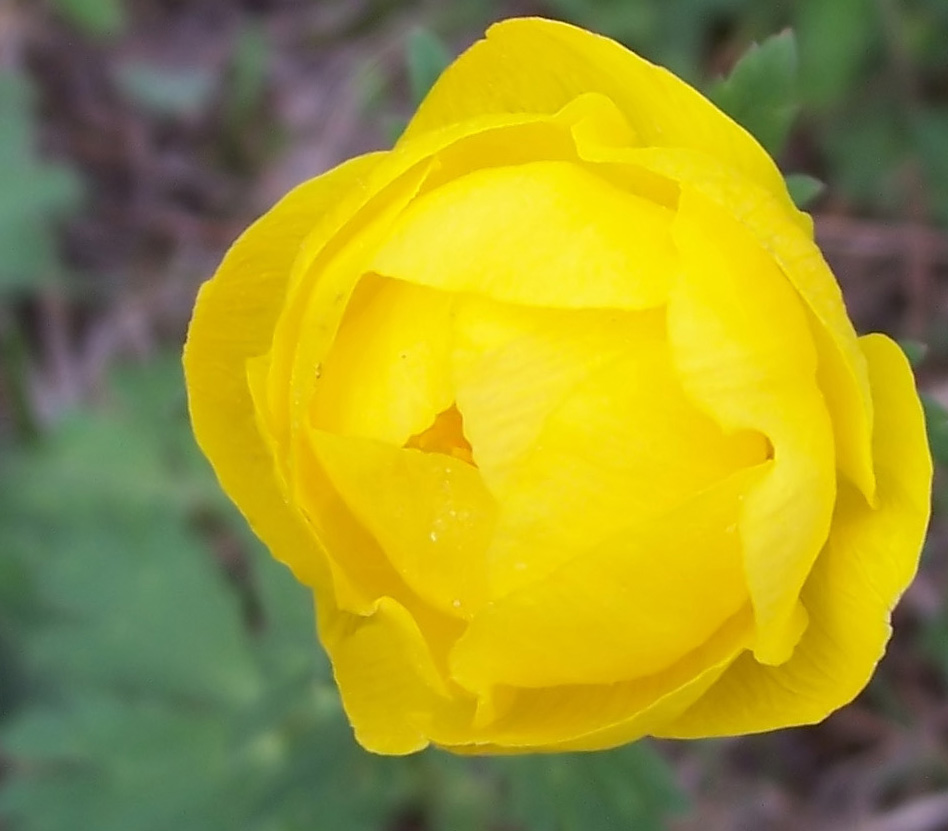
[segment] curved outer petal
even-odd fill
[[[708,689],[752,640],[752,616],[742,611],[729,620],[706,643],[663,672],[642,679],[603,685],[574,685],[535,690],[500,690],[500,717],[477,725],[477,699],[446,683],[422,632],[428,623],[391,598],[382,597],[368,616],[358,616],[317,608],[321,638],[333,657],[333,669],[346,712],[360,744],[375,753],[404,754],[423,749],[429,742],[462,753],[514,753],[604,749],[640,738],[680,715]]]
[[[486,36],[461,55],[443,74],[421,105],[399,143],[411,142],[423,134],[490,113],[554,113],[580,94],[602,93],[616,104],[643,145],[692,148],[701,151],[759,183],[792,210],[792,204],[776,165],[749,133],[715,107],[698,92],[665,69],[652,64],[612,40],[561,22],[532,18],[506,20],[491,27]]]
[[[644,153],[650,170],[675,176],[725,209],[732,210],[735,216],[773,257],[804,302],[813,319],[812,331],[820,356],[820,383],[834,421],[834,431],[840,468],[870,501],[874,498],[875,483],[872,465],[871,442],[873,411],[865,360],[857,344],[856,334],[846,311],[840,287],[811,237],[790,221],[783,206],[769,194],[738,177],[726,175],[719,166],[685,152],[653,152]]]
[[[788,657],[806,621],[796,599],[828,533],[835,499],[835,457],[831,423],[816,379],[817,357],[801,303],[772,260],[758,245],[747,230],[699,192],[683,188],[674,230],[682,261],[682,276],[673,289],[668,311],[671,351],[686,392],[726,429],[757,429],[772,441],[775,465],[769,475],[745,499],[740,524],[746,575],[758,625],[757,658],[768,663],[780,663]]]
[[[445,732],[445,725],[455,725],[449,734],[452,738],[473,720],[474,700],[458,701],[447,687],[427,645],[415,616],[393,598],[383,597],[378,600],[373,611],[365,617],[335,611],[328,614],[317,604],[321,638],[332,658],[334,674],[345,709],[360,744],[377,753],[397,755],[412,753],[427,746],[432,736]]]
[[[889,613],[915,574],[929,516],[932,468],[921,407],[906,358],[892,341],[878,334],[859,339],[867,361],[876,417],[872,441],[878,482],[878,506],[873,510],[850,486],[841,492],[829,539],[801,594],[810,616],[809,626],[791,659],[780,667],[761,666],[749,655],[742,656],[703,697],[679,719],[656,731],[656,735],[681,738],[757,732],[791,725],[816,722],[851,700],[868,682],[889,638]]]
[[[479,730],[465,732],[453,737],[446,733],[433,741],[461,752],[542,752],[605,749],[638,739],[674,719],[698,699],[753,640],[753,615],[746,609],[732,617],[701,646],[664,671],[643,678],[600,685],[567,685],[538,689],[498,688],[496,697],[501,701],[499,717]]]
[[[721,166],[718,161],[696,152],[674,148],[617,149],[585,140],[578,145],[580,156],[586,160],[607,167],[612,175],[621,174],[628,168],[648,171],[666,177],[702,194],[740,221],[775,260],[806,305],[820,358],[819,379],[833,420],[838,462],[841,472],[854,483],[870,501],[874,498],[875,483],[871,456],[872,404],[864,358],[857,345],[856,334],[848,317],[839,286],[807,228],[800,227],[798,211],[789,212],[779,199],[748,180]]]
[[[688,500],[668,513],[635,524],[568,562],[542,580],[525,585],[477,614],[449,656],[452,677],[467,689],[482,693],[498,683],[519,687],[546,687],[571,684],[604,684],[658,674],[701,645],[748,602],[737,529],[741,497],[771,463],[746,469]]]
[[[376,168],[381,154],[358,157],[295,189],[243,234],[230,250],[213,278],[201,287],[184,351],[184,364],[191,420],[196,439],[211,463],[225,491],[239,507],[249,523],[277,558],[290,565],[299,580],[309,585],[325,584],[319,580],[321,553],[298,511],[283,498],[284,486],[279,477],[268,440],[261,434],[247,379],[247,360],[269,351],[276,322],[283,305],[294,257],[301,243],[326,210],[347,197]]]
[[[501,301],[547,307],[640,309],[663,304],[676,263],[670,235],[671,211],[629,193],[577,165],[561,161],[538,161],[515,166],[482,169],[458,178],[416,199],[397,219],[370,267],[376,272],[434,288],[481,294]]]

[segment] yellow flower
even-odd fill
[[[265,543],[316,594],[319,630],[357,738],[368,750],[401,755],[433,743],[465,753],[606,748],[649,734],[674,738],[737,734],[817,721],[853,698],[866,685],[889,637],[889,612],[914,574],[929,512],[931,464],[911,371],[896,344],[879,334],[856,338],[833,277],[813,241],[811,220],[793,206],[775,164],[748,134],[682,81],[606,39],[554,21],[515,19],[498,24],[444,73],[393,150],[354,159],[296,188],[239,239],[198,299],[184,357],[194,430],[225,488]]]

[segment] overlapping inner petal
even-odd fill
[[[836,494],[836,457],[832,422],[817,380],[818,356],[802,306],[772,258],[760,246],[749,230],[696,190],[685,189],[680,200],[674,231],[683,268],[669,305],[669,336],[679,376],[691,399],[726,428],[762,430],[773,442],[775,463],[771,474],[747,496],[741,523],[745,568],[758,628],[755,656],[764,663],[781,664],[790,656],[806,624],[805,612],[798,602],[799,593],[829,531]]]
[[[415,199],[398,218],[372,263],[373,271],[435,288],[475,293],[508,302],[552,307],[639,309],[662,304],[674,271],[674,253],[670,233],[672,211],[618,187],[569,161],[539,161],[519,165],[476,170]]]

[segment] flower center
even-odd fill
[[[472,453],[472,446],[464,435],[462,416],[455,404],[437,415],[432,423],[426,430],[410,437],[404,447],[431,453],[440,453],[454,457],[476,467]]]

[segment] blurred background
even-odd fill
[[[898,336],[916,363],[937,458],[948,459],[948,326],[948,4],[943,0],[536,0],[232,0],[0,0],[0,830],[5,831],[602,831],[620,829],[947,831],[948,821],[948,609],[944,522],[948,493],[940,473],[933,525],[920,576],[896,611],[894,640],[871,685],[855,703],[818,726],[757,737],[689,743],[645,742],[600,755],[461,760],[433,751],[401,760],[372,757],[354,745],[315,639],[309,597],[261,548],[222,494],[190,438],[179,356],[194,295],[238,233],[286,190],[351,155],[390,145],[442,65],[500,17],[529,14],[559,17],[611,35],[702,87],[777,154],[796,198],[813,212],[820,243],[839,275],[857,328]],[[753,42],[763,43],[722,83]]]

